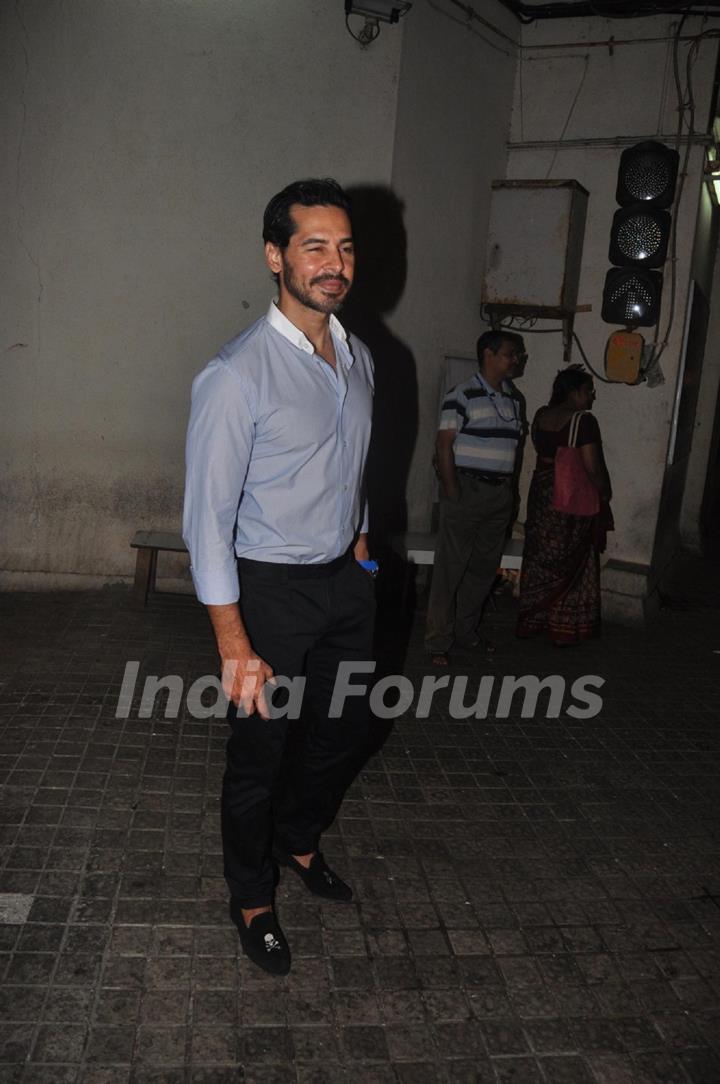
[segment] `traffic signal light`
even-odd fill
[[[663,277],[659,272],[652,270],[641,271],[625,268],[611,268],[607,273],[604,287],[601,317],[604,322],[623,325],[627,327],[650,327],[657,323],[659,312],[663,281]]]
[[[662,275],[656,270],[665,263],[672,226],[671,213],[665,209],[671,206],[674,198],[679,159],[677,151],[655,141],[647,141],[626,149],[621,155],[616,190],[616,199],[620,206],[613,219],[610,236],[609,259],[614,266],[606,273],[601,318],[608,323],[650,327],[658,323],[663,281]]]
[[[671,217],[668,211],[642,207],[632,206],[619,209],[615,214],[611,230],[609,253],[610,262],[617,266],[649,267],[654,268],[662,266],[666,259],[671,223]]]
[[[654,141],[646,141],[626,149],[621,155],[616,194],[616,202],[622,206],[629,206],[638,203],[653,207],[668,208],[673,202],[679,162],[679,153],[665,145]]]

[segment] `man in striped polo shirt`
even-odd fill
[[[453,643],[466,648],[483,645],[476,631],[484,603],[493,584],[514,510],[514,473],[523,424],[520,403],[509,380],[517,373],[525,357],[520,335],[500,330],[483,333],[477,343],[479,370],[473,378],[453,388],[443,402],[436,445],[438,471],[441,485],[439,528],[424,642],[435,666],[448,666],[448,652]]]

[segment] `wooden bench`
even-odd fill
[[[180,534],[175,532],[151,530],[139,530],[135,535],[130,544],[137,552],[133,596],[135,604],[142,609],[146,606],[149,597],[156,589],[157,556],[159,551],[187,552],[187,548]]]
[[[433,532],[406,532],[408,533],[393,536],[390,541],[391,547],[403,560],[406,564],[401,601],[401,608],[405,610],[412,566],[417,565],[434,566],[437,533]],[[523,539],[510,538],[506,541],[498,569],[518,570],[522,567]]]

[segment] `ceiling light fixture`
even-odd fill
[[[345,0],[346,25],[349,32],[354,39],[364,46],[368,45],[377,38],[380,32],[380,22],[395,23],[410,10],[412,3],[408,0]],[[364,17],[365,22],[358,34],[354,33],[350,27],[349,19],[352,14]]]

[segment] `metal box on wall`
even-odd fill
[[[482,297],[483,303],[492,308],[520,311],[548,316],[566,316],[576,310],[588,195],[587,190],[575,180],[509,180],[493,182],[486,268]]]

